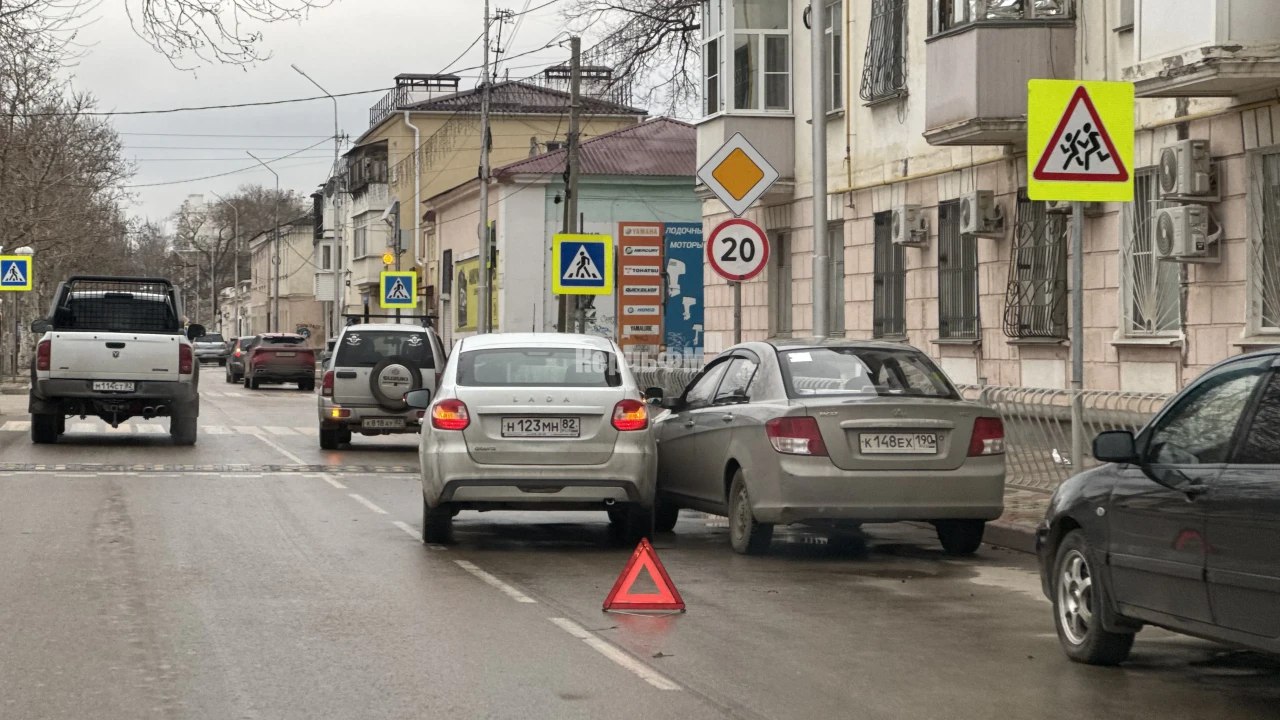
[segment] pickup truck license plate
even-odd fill
[[[861,454],[937,454],[937,433],[861,433],[859,437],[859,446]]]
[[[133,392],[135,389],[135,382],[109,381],[94,381],[91,388],[95,391],[108,392]]]
[[[373,429],[403,429],[406,425],[404,419],[398,418],[367,418],[362,421],[362,427]]]
[[[526,437],[580,437],[580,419],[575,417],[541,417],[537,418],[517,417],[503,417],[501,426],[502,436],[515,438]]]

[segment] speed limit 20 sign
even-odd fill
[[[736,218],[725,221],[715,228],[706,244],[708,260],[713,270],[722,277],[733,282],[746,281],[756,276],[764,269],[770,254],[769,242],[766,234],[757,224],[744,219]]]

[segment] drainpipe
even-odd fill
[[[410,121],[410,111],[404,111],[402,115],[403,122],[413,132],[414,182],[414,195],[410,205],[414,220],[414,251],[415,265],[423,266],[423,272],[425,276],[427,258],[423,256],[421,225],[421,218],[422,214],[420,206],[421,196],[421,180],[420,129]]]

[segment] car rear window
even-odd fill
[[[873,394],[883,396],[909,396],[959,399],[958,393],[942,372],[924,355],[917,352],[847,347],[822,347],[782,351],[780,355],[783,375],[790,397]]]
[[[374,367],[383,360],[394,357],[401,357],[416,365],[419,369],[433,369],[435,365],[429,336],[424,332],[384,331],[350,331],[341,337],[334,360],[334,367]]]
[[[457,384],[463,386],[497,387],[618,387],[622,382],[614,355],[608,352],[575,348],[498,348],[463,352],[458,360]]]
[[[306,339],[301,336],[295,335],[289,335],[285,336],[276,336],[262,337],[261,343],[268,345],[287,345],[306,344]]]
[[[205,343],[224,343],[225,339],[219,334],[207,334],[197,338],[196,342]]]

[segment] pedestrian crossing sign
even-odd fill
[[[614,290],[614,265],[613,238],[608,235],[556,234],[553,239],[552,287],[555,294],[568,295],[611,295]]]
[[[383,271],[380,276],[380,307],[384,309],[412,309],[416,307],[417,289],[417,274],[412,271]]]
[[[1129,202],[1133,200],[1134,89],[1132,82],[1093,82],[1035,79],[1028,82],[1028,195],[1032,200]]]
[[[32,265],[30,256],[18,255],[16,256],[0,256],[0,291],[30,291],[32,287]]]

